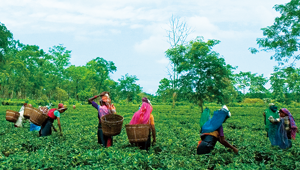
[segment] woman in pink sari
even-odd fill
[[[134,114],[132,120],[130,121],[130,125],[139,124],[150,124],[150,130],[148,138],[149,139],[145,142],[140,142],[136,145],[140,147],[140,149],[148,150],[149,146],[150,148],[151,140],[151,133],[152,131],[153,139],[153,145],[156,141],[156,133],[154,123],[154,118],[152,114],[151,114],[153,109],[151,104],[149,100],[145,97],[143,98],[142,99],[142,105],[138,111]]]

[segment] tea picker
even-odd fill
[[[107,116],[110,114],[114,114],[116,113],[116,109],[114,105],[112,103],[111,105],[111,100],[108,92],[105,91],[100,94],[88,99],[89,104],[93,104],[92,105],[98,112],[98,121],[99,119],[98,128],[98,133],[97,131],[98,139],[98,143],[105,147],[109,147],[113,145],[113,137],[103,133],[104,132],[102,128],[102,120],[101,120],[103,116]],[[99,105],[93,100],[97,98],[100,97],[99,104],[101,105]],[[119,119],[115,116],[113,116],[113,117]],[[123,124],[123,119],[122,122]],[[120,119],[119,121],[121,121]],[[122,127],[122,124],[121,125]]]
[[[53,125],[54,120],[57,120],[57,122],[60,132],[61,135],[63,135],[61,127],[60,118],[60,114],[66,111],[67,110],[61,102],[59,105],[58,103],[58,108],[50,109],[47,115],[48,116],[44,122],[43,122],[41,126],[41,130],[39,131],[39,135],[42,136],[47,136],[52,134],[52,128],[54,127]],[[55,128],[54,129],[54,131],[58,131]]]
[[[212,118],[205,122],[200,131],[201,135],[200,134],[201,139],[198,144],[197,149],[197,154],[205,154],[209,153],[213,150],[215,145],[218,141],[223,145],[226,147],[231,148],[236,154],[239,150],[233,146],[226,141],[224,135],[223,128],[222,124],[226,121],[227,118],[231,117],[231,114],[226,106],[224,105],[220,110],[216,110]],[[209,117],[206,113],[202,115],[207,117],[205,118]],[[203,118],[200,119],[204,120]],[[206,112],[208,111],[207,109]]]
[[[140,149],[147,150],[148,150],[151,144],[151,133],[152,131],[153,140],[152,144],[156,143],[156,134],[153,115],[151,114],[153,109],[153,108],[150,101],[145,97],[143,98],[142,99],[142,105],[137,112],[134,113],[132,120],[131,120],[129,125],[126,125],[126,130],[128,138],[130,143],[137,145]]]

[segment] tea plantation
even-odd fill
[[[172,111],[171,106],[154,106],[153,112],[157,134],[157,142],[148,152],[139,149],[130,145],[128,141],[124,124],[128,124],[133,114],[139,108],[136,106],[117,106],[117,113],[125,117],[122,131],[120,135],[114,137],[114,146],[109,148],[104,148],[97,143],[97,127],[98,123],[97,112],[92,106],[79,106],[74,110],[70,108],[61,117],[63,136],[60,136],[59,133],[53,132],[52,136],[40,138],[38,136],[38,132],[29,132],[29,122],[24,123],[24,128],[14,128],[12,123],[5,120],[5,111],[8,109],[19,111],[20,107],[14,106],[0,106],[0,169],[300,169],[300,134],[297,134],[296,140],[293,140],[293,147],[289,149],[284,150],[271,146],[264,130],[264,125],[262,113],[265,108],[257,107],[233,107],[229,108],[233,116],[223,124],[225,137],[228,141],[239,149],[238,154],[218,143],[212,153],[205,155],[196,155],[196,147],[199,140],[199,124],[200,112],[198,108],[184,107],[178,107]],[[294,109],[289,109],[294,116],[298,126],[300,126],[300,109]],[[211,112],[217,108],[210,107]],[[57,127],[57,121],[53,124]]]

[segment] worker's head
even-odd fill
[[[105,91],[106,92],[102,92],[100,95],[100,97],[101,97],[99,102],[101,106],[106,105],[111,103],[111,98],[110,100],[109,92]]]
[[[64,108],[64,105],[61,103],[58,104],[58,109],[63,108]]]
[[[287,116],[287,115],[282,108],[281,110],[280,108],[279,113],[280,117],[284,117]]]
[[[57,110],[61,113],[65,112],[67,109],[68,108],[60,108]]]

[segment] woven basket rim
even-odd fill
[[[12,112],[19,113],[19,112],[12,110],[6,110],[6,113],[8,111]]]
[[[102,116],[101,119],[102,124],[103,122],[108,123],[120,123],[124,121],[124,117],[120,115],[114,114],[109,114]],[[118,117],[121,117],[123,119],[116,121],[110,121],[103,119],[107,116],[109,115],[114,115]]]
[[[139,126],[150,126],[150,124],[137,124],[129,125],[131,124],[126,124],[125,127],[128,128],[126,127],[130,128],[133,127],[131,128],[135,128]]]

